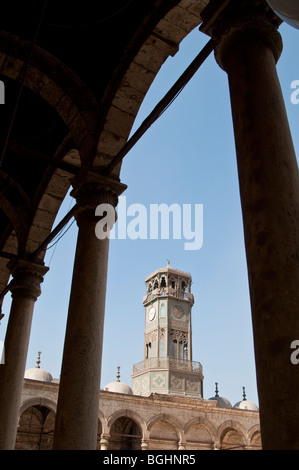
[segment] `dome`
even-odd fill
[[[120,393],[132,395],[133,394],[132,390],[129,385],[119,381],[120,382],[115,381],[110,383],[105,386],[104,390],[116,393]]]
[[[251,411],[259,411],[259,409],[256,404],[251,401],[247,400],[246,397],[245,391],[245,387],[243,387],[243,400],[238,402],[234,405],[234,408],[246,410]]]
[[[25,373],[24,378],[28,379],[41,381],[46,382],[52,382],[53,380],[53,378],[51,374],[45,370],[36,367],[34,368],[28,369]]]
[[[224,398],[225,397],[220,397],[218,393],[218,383],[214,384],[216,385],[215,396],[208,399],[211,400],[217,401],[217,406],[221,407],[222,408],[232,408],[232,406],[228,399]]]
[[[256,404],[251,401],[247,400],[242,400],[234,405],[234,409],[235,408],[252,411],[259,411],[259,409]]]
[[[45,370],[40,368],[40,352],[38,352],[38,358],[36,362],[37,364],[35,368],[28,369],[25,373],[24,378],[27,379],[35,380],[45,382],[51,383],[53,380],[53,378],[51,374]]]
[[[217,401],[218,406],[224,408],[232,408],[232,406],[228,399],[227,399],[223,397],[215,397],[217,396],[208,399],[211,400]]]
[[[105,391],[108,391],[116,393],[120,393],[124,394],[133,395],[133,392],[130,386],[120,381],[120,375],[119,373],[120,367],[118,367],[117,380],[106,385],[104,388]]]

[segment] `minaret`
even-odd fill
[[[201,364],[192,360],[192,341],[191,310],[194,303],[194,299],[191,290],[192,279],[190,274],[171,268],[169,260],[167,266],[157,270],[145,279],[146,289],[146,294],[142,301],[145,308],[145,325],[143,361],[133,367],[132,383],[133,393],[139,395],[148,395],[152,392],[202,398],[202,389],[203,377]]]

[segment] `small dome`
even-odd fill
[[[214,396],[216,397],[209,398],[209,400],[213,400],[217,401],[218,406],[224,408],[232,408],[232,406],[228,399],[222,397],[217,396],[219,397]]]
[[[38,352],[38,358],[36,362],[37,364],[35,368],[28,369],[25,373],[24,378],[27,379],[35,380],[45,382],[51,383],[53,380],[53,378],[51,374],[45,370],[40,368],[40,358],[41,352]]]
[[[242,409],[252,411],[259,411],[259,409],[256,404],[251,401],[246,400],[242,400],[234,405],[234,408]]]
[[[36,367],[34,368],[28,369],[25,373],[25,374],[24,378],[28,379],[41,381],[46,382],[52,382],[53,380],[53,378],[51,374],[45,370]]]
[[[108,391],[116,393],[120,393],[124,394],[133,395],[133,392],[130,386],[120,381],[120,375],[119,370],[120,372],[120,367],[118,367],[117,380],[106,385],[104,388],[105,391]]]
[[[245,387],[243,387],[243,400],[238,402],[234,405],[234,408],[246,410],[253,411],[259,411],[259,409],[256,404],[251,401],[246,400]]]
[[[220,397],[218,393],[218,383],[215,383],[216,387],[215,394],[215,396],[208,399],[211,400],[217,401],[217,405],[222,408],[232,408],[232,406],[228,399],[224,398],[225,397]]]
[[[122,382],[119,382],[115,381],[117,382],[112,382],[106,385],[104,389],[106,391],[111,391],[111,392],[127,394],[132,395],[133,393],[131,388],[126,384]]]

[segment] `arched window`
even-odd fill
[[[178,350],[177,340],[175,338],[172,343],[172,357],[177,358]]]
[[[183,358],[184,360],[188,360],[188,344],[185,340],[183,347]]]
[[[183,359],[184,351],[183,345],[183,341],[180,341],[179,344],[179,353],[178,358],[182,360]]]
[[[185,292],[186,291],[188,286],[187,285],[185,281],[182,281],[182,290]]]
[[[151,357],[151,342],[150,342],[146,344],[146,359],[147,359]]]

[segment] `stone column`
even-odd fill
[[[120,183],[91,175],[80,175],[73,183],[74,189],[72,195],[76,198],[79,208],[75,216],[78,224],[78,235],[66,331],[57,410],[54,440],[54,449],[67,450],[96,450],[97,440],[99,399],[105,304],[108,256],[109,238],[98,239],[95,232],[96,224],[100,219],[95,214],[96,207],[102,203],[108,204],[114,209],[117,203],[118,196],[126,187]]]
[[[186,444],[184,442],[180,441],[179,440],[178,446],[178,450],[186,450]]]
[[[144,451],[148,451],[149,449],[149,442],[147,440],[143,439],[141,441],[141,450]]]
[[[110,435],[101,435],[100,442],[100,450],[108,450],[109,447]]]
[[[0,450],[10,450],[14,449],[18,423],[21,399],[31,327],[34,305],[41,292],[40,287],[43,277],[48,270],[44,265],[21,259],[16,259],[9,262],[8,267],[13,277],[10,287],[12,295],[12,302],[5,340],[5,363],[0,368]]]
[[[279,21],[269,8],[266,1],[232,0],[212,32],[216,43],[215,56],[220,66],[228,73],[235,137],[250,292],[262,439],[264,449],[299,449],[299,368],[290,362],[292,340],[299,340],[299,185],[298,168],[284,102],[276,68],[276,64],[282,51],[282,41],[277,29]]]

